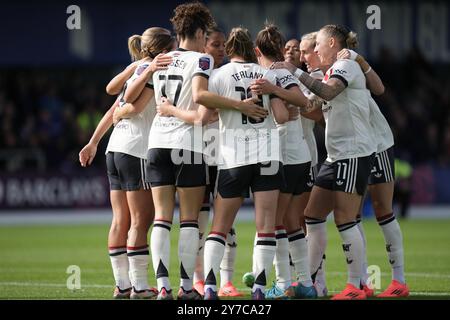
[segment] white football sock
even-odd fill
[[[367,247],[367,243],[364,230],[361,219],[360,217],[357,217],[357,221],[356,219],[358,229],[361,235],[363,242],[363,257],[362,270],[362,274],[361,283],[365,285],[367,285],[367,281],[369,276],[367,272],[368,263],[367,258],[367,253],[366,249]]]
[[[163,287],[167,290],[171,290],[169,279],[170,252],[170,236],[171,222],[169,221],[155,219],[151,235],[151,242],[152,261],[155,274],[157,281],[158,290],[160,292]]]
[[[338,230],[343,242],[343,250],[346,257],[347,266],[348,274],[348,278],[347,282],[352,284],[359,289],[360,287],[362,268],[361,269],[363,258],[362,256],[363,252],[363,241],[360,233],[356,225],[356,221],[354,221],[337,226]]]
[[[322,260],[326,250],[327,242],[327,233],[326,220],[321,220],[309,218],[305,218],[305,222],[307,227],[308,241],[307,239],[308,251],[308,257],[310,268],[309,268],[313,282],[315,281],[318,272],[321,267]]]
[[[236,254],[236,250],[237,246],[235,229],[231,228],[227,235],[225,250],[223,258],[220,265],[220,287],[224,287],[228,282],[232,282]]]
[[[150,288],[148,282],[148,274],[149,256],[149,252],[148,245],[138,247],[127,247],[127,253],[129,264],[129,270],[130,278],[132,285],[136,291],[140,291],[145,290]]]
[[[275,230],[276,242],[276,251],[274,261],[276,276],[277,285],[280,289],[285,290],[291,285],[291,278],[289,262],[289,245],[285,228],[282,226],[277,226]]]
[[[205,280],[205,291],[210,288],[217,293],[217,283],[216,276],[219,272],[220,264],[224,254],[225,248],[225,241],[226,235],[221,233],[214,232],[210,232],[205,242],[204,260]]]
[[[271,270],[274,257],[275,257],[276,245],[275,233],[258,233],[257,238],[254,255],[255,261],[255,282],[251,292],[255,292],[257,289],[261,289],[263,293]]]
[[[192,290],[193,284],[193,277],[196,261],[197,254],[199,245],[199,234],[198,223],[197,219],[192,221],[180,221],[180,229],[178,247],[178,255],[180,263],[180,287],[187,291]]]
[[[402,233],[398,222],[394,215],[388,218],[378,222],[382,230],[385,240],[386,248],[391,266],[392,270],[392,279],[400,282],[401,283],[405,283],[404,268],[404,259],[403,242]]]
[[[206,236],[206,230],[208,226],[209,220],[209,203],[204,203],[202,208],[199,214],[198,220],[199,232],[199,247],[196,259],[196,263],[194,275],[194,284],[199,281],[204,281],[204,248]]]
[[[313,286],[309,267],[310,269],[308,258],[308,247],[307,242],[302,228],[298,230],[293,232],[288,235],[289,249],[296,274],[296,278],[302,285],[307,286]]]
[[[129,265],[126,246],[122,246],[120,247],[109,247],[109,254],[112,268],[115,281],[117,287],[122,290],[126,289],[131,288],[131,282],[129,276]]]

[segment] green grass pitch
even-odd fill
[[[107,250],[107,236],[109,225],[28,226],[0,226],[0,299],[111,299],[114,283]],[[414,298],[435,299],[450,299],[450,220],[404,220],[400,222],[403,231],[405,251],[406,279]],[[340,290],[345,286],[346,268],[339,236],[332,222],[328,222],[329,244],[327,250],[327,263],[326,267],[328,288],[331,294]],[[249,291],[241,282],[242,275],[251,269],[252,246],[255,230],[254,224],[250,222],[238,222],[236,226],[238,241],[236,269],[234,279],[235,285],[249,296]],[[380,229],[374,220],[368,220],[364,222],[368,245],[368,257],[369,265],[378,265],[382,271],[381,287],[385,288],[390,280],[390,268],[387,260],[383,237]],[[177,251],[178,230],[175,226],[172,231],[171,263],[170,270],[172,286],[177,290],[179,278]],[[81,290],[69,290],[66,285],[69,276],[66,272],[69,265],[78,265],[81,270]],[[150,284],[155,285],[153,269],[149,269]],[[272,269],[271,278],[275,275]]]

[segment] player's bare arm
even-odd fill
[[[114,126],[122,119],[131,117],[142,112],[148,103],[154,95],[154,91],[152,89],[146,88],[142,92],[138,99],[133,103],[125,103],[122,107],[114,109],[113,120]]]
[[[208,123],[210,118],[214,112],[214,110],[205,107],[201,105],[199,106],[198,110],[184,110],[180,109],[175,106],[167,99],[163,97],[161,100],[161,104],[157,105],[157,111],[160,116],[168,117],[172,116],[176,117],[185,122],[189,124],[200,125],[204,125]]]
[[[273,94],[285,101],[289,104],[294,105],[299,107],[301,106],[305,106],[308,104],[308,100],[303,94],[298,86],[294,86],[288,89],[285,89],[279,86],[275,85],[271,83],[265,79],[257,79],[251,87],[252,91],[258,95],[265,94]]]
[[[203,77],[198,76],[192,79],[193,91],[193,98],[194,102],[203,105],[208,108],[213,109],[219,108],[222,109],[229,109],[238,111],[246,115],[255,119],[255,120],[259,120],[267,116],[267,111],[254,103],[260,100],[253,98],[240,101],[223,97],[212,92],[208,91],[208,80]]]
[[[109,129],[113,123],[113,114],[118,105],[119,100],[117,98],[114,104],[110,108],[104,115],[98,124],[89,142],[83,148],[79,153],[79,160],[82,167],[85,167],[91,164],[96,155],[98,144],[104,135]]]
[[[141,61],[142,60],[139,60],[134,62],[129,65],[121,72],[117,75],[110,81],[106,87],[106,92],[110,95],[118,95],[122,89],[125,83],[133,74],[134,73],[137,66]]]
[[[279,98],[275,97],[270,100],[272,110],[274,117],[278,124],[282,124],[288,122],[289,120],[289,113],[288,109],[287,109],[284,101]]]
[[[287,69],[294,75],[312,92],[316,95],[325,100],[329,101],[333,99],[343,91],[346,87],[344,83],[341,80],[333,78],[329,79],[326,84],[324,83],[310,76],[310,75],[288,62],[276,62],[273,66],[273,68],[278,69]]]
[[[172,61],[172,57],[164,54],[158,54],[155,58],[145,70],[141,73],[139,77],[128,86],[123,98],[125,102],[130,103],[135,102],[152,76],[153,76],[153,73],[159,70],[167,70],[168,66]]]
[[[384,85],[381,79],[373,68],[368,63],[363,56],[352,50],[347,49],[343,49],[337,55],[338,59],[348,59],[356,61],[365,75],[367,88],[375,95],[381,95],[384,93],[385,89]]]

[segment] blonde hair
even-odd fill
[[[225,49],[226,53],[229,57],[236,56],[242,57],[246,62],[251,62],[256,63],[257,61],[256,55],[254,51],[254,47],[251,36],[248,30],[244,28],[240,27],[236,27],[231,30],[227,40],[225,44]]]
[[[176,39],[171,35],[170,31],[164,28],[158,27],[153,27],[145,30],[142,35],[135,35],[131,36],[128,40],[128,47],[130,55],[133,61],[139,60],[145,57],[149,57],[154,58],[160,53],[164,51],[170,51]]]
[[[336,41],[340,44],[341,48],[356,49],[358,45],[357,34],[354,32],[343,26],[339,25],[326,25],[320,29],[320,31],[324,31],[330,37],[332,37],[336,39]]]
[[[318,32],[316,31],[314,32],[313,32],[305,34],[301,37],[301,41],[311,41],[312,43],[312,47],[315,47],[316,40]]]

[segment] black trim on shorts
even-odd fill
[[[356,193],[362,196],[365,192],[367,185],[375,154],[373,154],[365,157],[353,158],[338,160],[332,163],[325,161],[322,165],[319,173],[315,181],[315,185],[322,188],[334,191],[340,191],[348,193]]]
[[[368,183],[370,185],[380,184],[395,181],[395,167],[394,146],[391,147],[376,154],[373,165],[370,175]]]

